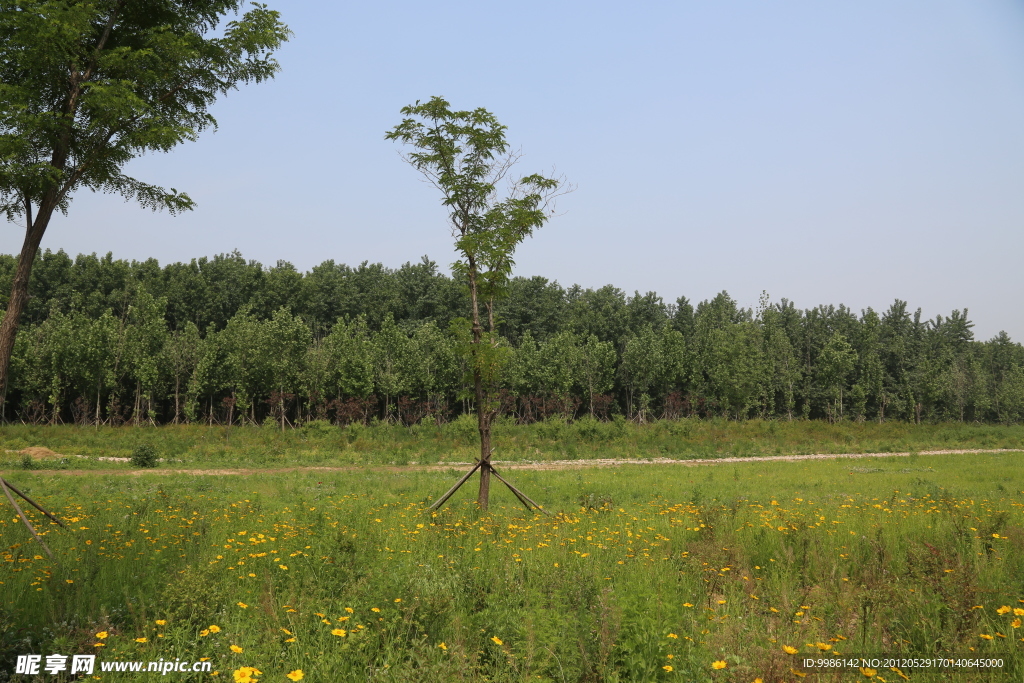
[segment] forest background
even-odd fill
[[[210,423],[294,425],[320,419],[343,425],[355,422],[444,423],[471,409],[464,353],[466,327],[458,322],[468,309],[466,287],[443,273],[428,258],[393,269],[365,262],[355,267],[326,261],[304,274],[284,260],[268,268],[235,252],[161,266],[154,258],[142,262],[45,251],[33,270],[29,302],[17,341],[5,419],[36,423],[115,424]],[[611,285],[597,289],[567,288],[537,276],[513,278],[508,295],[498,306],[498,330],[505,353],[500,413],[523,424],[552,417],[609,419],[617,414],[637,422],[684,417],[937,421],[1018,422],[1024,417],[1024,349],[1004,332],[987,341],[975,341],[966,309],[928,320],[899,299],[881,314],[869,308],[858,314],[839,304],[802,309],[786,299],[772,303],[765,294],[756,310],[741,307],[725,292],[695,305],[683,296],[668,304],[656,292],[629,295]],[[8,292],[16,257],[0,255],[0,292]]]

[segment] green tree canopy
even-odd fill
[[[2,398],[19,319],[26,303],[29,278],[38,248],[54,211],[67,212],[73,193],[82,188],[118,194],[147,208],[178,212],[194,208],[189,195],[130,177],[123,172],[124,164],[146,152],[167,151],[217,124],[208,109],[215,99],[242,84],[270,79],[280,67],[271,54],[290,36],[278,13],[256,3],[238,19],[221,24],[226,15],[239,13],[243,0],[96,0],[89,2],[38,0],[0,0],[0,211],[11,221],[24,220],[26,234],[4,319],[0,327],[0,394]]]

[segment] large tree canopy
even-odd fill
[[[82,187],[118,194],[147,208],[176,212],[191,209],[194,202],[184,193],[160,187],[123,174],[124,164],[145,152],[168,151],[181,142],[196,139],[202,131],[217,124],[208,110],[216,98],[243,83],[265,81],[280,69],[271,54],[290,36],[278,13],[256,3],[238,18],[221,23],[242,10],[242,0],[99,0],[88,2],[41,0],[0,0],[0,210],[11,221],[22,221],[27,231],[4,320],[0,328],[0,402],[19,320],[26,301],[29,276],[41,240],[55,209],[66,213],[74,192]]]

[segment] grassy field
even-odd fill
[[[496,490],[489,514],[476,510],[472,483],[436,515],[424,509],[461,471],[290,472],[268,477],[166,475],[126,477],[115,471],[77,475],[9,470],[3,475],[70,523],[71,531],[40,523],[61,564],[51,563],[10,511],[0,523],[5,571],[0,576],[0,681],[13,670],[16,654],[95,653],[101,661],[209,660],[217,674],[170,674],[176,681],[229,680],[306,681],[833,681],[1024,681],[1024,471],[1019,453],[846,460],[728,464],[697,468],[661,465],[568,471],[515,471],[512,479],[551,514],[526,513],[505,490]],[[942,653],[1003,660],[998,670],[851,669],[825,674],[800,669],[801,658],[832,653],[918,656]],[[29,433],[27,429],[4,432],[4,439],[48,437],[54,451],[73,440],[73,429]],[[904,427],[903,448],[935,446],[947,432]],[[1011,445],[1014,437],[962,427],[959,438],[994,439],[992,445]],[[155,674],[97,673],[101,681],[135,681]],[[845,449],[873,448],[865,430]],[[840,446],[842,430],[827,432]]]
[[[495,428],[496,461],[541,461],[604,458],[641,459],[656,457],[677,459],[789,454],[898,452],[966,448],[980,449],[1024,448],[1024,426],[847,422],[836,424],[818,421],[737,421],[684,419],[637,425],[623,420],[601,422],[585,419],[571,423],[555,420],[525,426],[499,420]],[[321,421],[296,429],[189,426],[139,427],[101,427],[0,425],[0,468],[19,467],[22,456],[16,452],[30,447],[45,447],[59,454],[127,458],[136,444],[151,444],[170,466],[196,468],[463,463],[472,462],[479,451],[475,420],[468,416],[448,424],[405,427],[386,425],[335,427]],[[123,468],[127,465],[84,458],[46,459],[47,468]]]

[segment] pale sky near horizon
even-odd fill
[[[670,303],[683,294],[696,303],[726,289],[741,305],[754,307],[762,290],[807,309],[823,303],[883,311],[898,297],[929,318],[967,307],[979,340],[1003,331],[1024,342],[1024,3],[1019,0],[936,0],[644,2],[523,2],[513,5],[467,1],[343,3],[314,0],[266,0],[295,33],[278,55],[283,70],[273,82],[242,87],[212,108],[221,128],[166,154],[150,155],[130,164],[135,177],[188,192],[199,206],[186,215],[154,214],[113,196],[78,194],[67,218],[56,217],[43,241],[43,248],[173,262],[237,250],[269,266],[282,258],[304,271],[327,259],[354,265],[366,260],[394,267],[427,255],[446,269],[454,255],[439,196],[397,157],[400,148],[383,134],[400,121],[400,107],[439,94],[458,108],[486,107],[508,126],[508,139],[523,151],[521,173],[556,169],[579,188],[559,202],[560,214],[518,250],[516,274],[593,287],[611,284],[629,292],[654,290]],[[0,238],[0,252],[17,254],[24,234],[19,225],[8,225]]]

